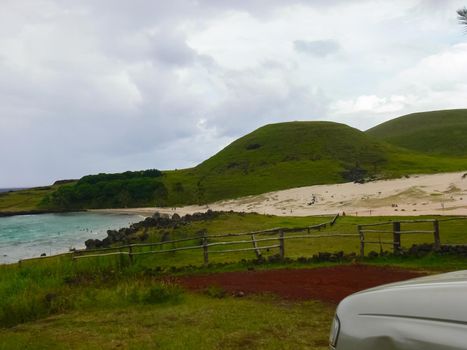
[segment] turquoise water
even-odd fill
[[[142,220],[141,216],[131,215],[103,214],[99,213],[67,213],[65,214],[55,214],[25,215],[0,218],[0,263],[12,263],[24,258],[39,256],[43,253],[50,255],[66,252],[71,248],[85,248],[84,243],[87,239],[104,238],[107,230],[121,228]]]

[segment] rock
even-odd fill
[[[329,261],[331,257],[331,253],[325,252],[319,252],[318,255],[318,261]]]
[[[85,241],[86,250],[87,249],[94,249],[102,247],[102,243],[101,240],[97,239],[89,239]]]
[[[116,230],[107,230],[107,237],[101,240],[95,239],[85,241],[86,249],[92,249],[104,247],[109,247],[116,243],[130,243],[132,239],[139,240],[145,240],[150,236],[146,233],[135,237],[134,234],[143,228],[172,229],[188,224],[191,222],[211,219],[217,217],[221,212],[215,212],[210,209],[203,213],[194,213],[192,216],[188,214],[181,218],[176,212],[171,218],[168,214],[163,214],[156,212],[150,217],[145,218],[144,220],[133,224],[129,227]]]
[[[235,297],[244,297],[245,295],[246,294],[242,291],[236,291],[234,294]]]

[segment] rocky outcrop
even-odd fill
[[[90,239],[85,241],[86,249],[93,249],[107,247],[117,243],[122,243],[127,244],[135,240],[144,240],[148,238],[147,229],[149,228],[164,229],[175,229],[181,226],[186,225],[191,222],[209,220],[218,216],[222,212],[216,212],[209,210],[204,213],[200,213],[188,214],[182,217],[175,213],[171,217],[167,214],[161,214],[157,212],[151,217],[149,217],[142,221],[133,224],[127,228],[122,228],[118,230],[107,230],[107,237],[101,240],[97,239]],[[146,230],[135,238],[135,234],[142,229]]]

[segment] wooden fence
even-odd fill
[[[330,221],[316,225],[303,227],[289,228],[276,228],[258,231],[239,233],[217,234],[200,236],[160,242],[129,244],[115,247],[94,249],[84,249],[71,252],[73,261],[84,258],[119,255],[128,256],[131,264],[137,256],[152,254],[158,254],[189,250],[198,250],[202,251],[203,261],[206,266],[209,262],[209,258],[211,254],[253,251],[258,259],[262,257],[262,251],[278,248],[278,253],[281,259],[285,258],[285,241],[293,239],[321,238],[328,237],[357,237],[357,234],[310,234],[313,230],[318,231],[327,227],[334,225],[339,215],[338,213]],[[198,244],[162,249],[166,245],[174,245],[186,242],[198,242]],[[240,238],[237,240],[209,242],[213,239],[221,239],[224,238]],[[235,248],[236,245],[251,245],[251,247],[243,248]],[[150,248],[149,250],[143,251],[136,251],[140,248]],[[299,232],[306,233],[299,235],[290,235]],[[214,247],[227,247],[228,249],[217,249]],[[152,249],[159,246],[159,249]]]
[[[360,257],[365,255],[365,244],[391,245],[393,248],[393,252],[396,253],[401,250],[401,235],[422,234],[432,235],[435,252],[441,248],[440,231],[440,222],[462,220],[466,220],[467,217],[455,217],[457,218],[437,219],[403,220],[358,225],[357,227],[360,240]],[[366,234],[377,234],[391,235],[392,240],[367,240]],[[422,224],[424,223],[430,224],[431,228],[422,230],[418,229],[413,229],[413,224]],[[404,230],[402,228],[403,226],[409,228]]]
[[[440,222],[446,221],[465,220],[467,217],[461,217],[442,219],[401,220],[358,225],[356,234],[337,233],[321,234],[309,234],[313,231],[318,231],[329,226],[333,226],[340,215],[336,214],[330,221],[316,225],[303,227],[289,228],[276,228],[258,231],[239,233],[217,234],[192,237],[153,243],[138,243],[106,248],[74,250],[70,252],[57,255],[19,260],[20,267],[22,261],[27,261],[51,258],[59,256],[71,256],[72,262],[85,258],[112,256],[128,256],[130,264],[138,256],[152,254],[158,254],[190,250],[201,250],[204,264],[208,265],[211,254],[252,251],[257,258],[261,258],[264,250],[277,249],[281,259],[285,258],[286,252],[285,240],[298,239],[314,239],[334,237],[358,237],[360,244],[360,256],[364,258],[366,244],[391,245],[395,254],[401,250],[401,237],[405,235],[418,234],[432,235],[435,250],[439,250],[441,246],[440,233]],[[389,235],[393,240],[376,240],[368,236],[375,234]],[[428,224],[431,228],[422,230],[413,228],[413,224]],[[213,241],[211,240],[224,238],[239,238],[234,240]],[[243,248],[234,248],[238,245],[251,245],[251,247]],[[190,245],[176,246],[181,243],[188,244],[188,242],[196,242]],[[169,244],[173,248],[163,249]],[[142,248],[149,248],[149,250],[139,250]],[[219,249],[219,247],[227,247],[227,249]]]

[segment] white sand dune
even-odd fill
[[[178,208],[145,208],[117,209],[105,210],[113,212],[134,213],[149,216],[156,211],[171,214],[176,213],[183,215],[190,213],[206,211],[207,209],[229,211],[253,212],[283,216],[303,216],[342,213],[353,216],[412,215],[467,215],[467,173],[465,172],[447,173],[431,175],[418,175],[397,179],[376,181],[363,184],[348,183],[340,184],[310,186],[272,192],[264,194],[217,202],[203,206],[189,206]]]

